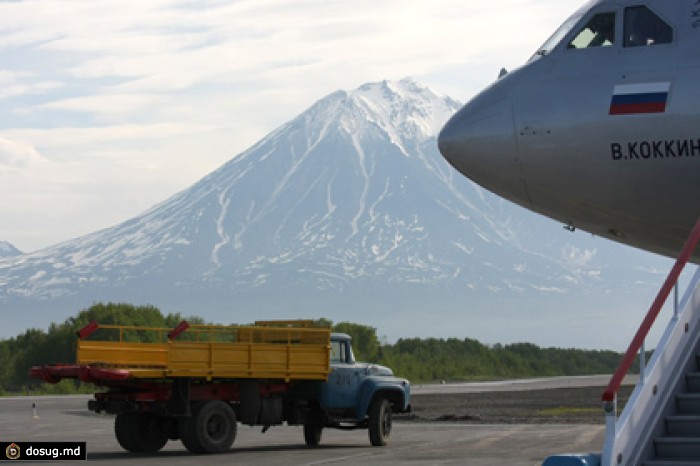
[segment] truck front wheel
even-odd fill
[[[385,446],[388,442],[392,425],[392,413],[389,401],[385,398],[381,397],[377,397],[372,402],[369,409],[369,438],[372,446]]]
[[[304,436],[306,445],[310,447],[315,447],[319,445],[322,436],[323,426],[319,420],[313,419],[311,420],[307,420],[304,425]]]
[[[237,425],[235,413],[229,404],[218,400],[196,403],[192,408],[192,417],[181,419],[179,425],[179,434],[182,442],[187,449],[194,453],[221,453],[229,450],[235,439]]]
[[[133,412],[118,414],[115,419],[115,434],[118,442],[125,450],[135,453],[154,453],[162,449],[169,439],[170,433],[170,424],[167,419],[152,413],[140,413]]]

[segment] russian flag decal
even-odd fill
[[[666,108],[667,100],[670,87],[670,82],[660,82],[656,83],[646,83],[615,85],[609,111],[609,115],[622,115],[635,114],[658,113],[664,113]]]

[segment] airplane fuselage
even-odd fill
[[[698,0],[600,1],[590,2],[575,14],[526,65],[506,75],[467,103],[444,127],[439,138],[440,151],[455,168],[482,186],[527,208],[583,230],[641,248],[675,257],[700,213],[700,5]]]

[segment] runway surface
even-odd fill
[[[412,386],[412,394],[450,394],[516,391],[594,387],[605,387],[610,379],[611,375],[588,375],[584,376],[569,376],[506,380],[479,382],[452,383],[417,385]],[[639,375],[627,375],[623,380],[623,385],[632,385],[637,383]]]
[[[501,424],[434,423],[399,421],[394,423],[389,446],[371,448],[366,430],[350,431],[325,430],[319,448],[308,448],[304,445],[302,429],[298,427],[276,426],[263,435],[258,427],[239,426],[233,449],[227,454],[206,456],[206,465],[271,465],[376,464],[398,465],[467,464],[475,466],[529,466],[540,465],[547,456],[558,453],[601,451],[604,429],[602,425],[537,425]],[[63,397],[33,397],[0,398],[0,442],[87,441],[88,461],[99,464],[194,465],[202,463],[202,458],[191,454],[177,441],[170,441],[159,454],[146,456],[127,453],[117,444],[113,431],[113,416],[95,414],[87,411],[86,405],[91,396],[67,396]],[[509,396],[517,397],[522,384],[504,384],[516,388]],[[428,390],[447,390],[445,386],[425,387],[415,391]],[[33,417],[32,402],[37,404],[37,418]],[[481,391],[493,390],[493,386],[483,385]],[[547,387],[554,381],[545,379],[542,383]],[[477,390],[472,385],[467,390]]]

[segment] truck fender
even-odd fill
[[[368,378],[361,384],[356,414],[359,420],[365,419],[371,403],[378,395],[388,399],[392,405],[394,411],[403,412],[405,407],[405,394],[401,386],[397,386],[396,383],[382,383],[382,381],[371,378]]]

